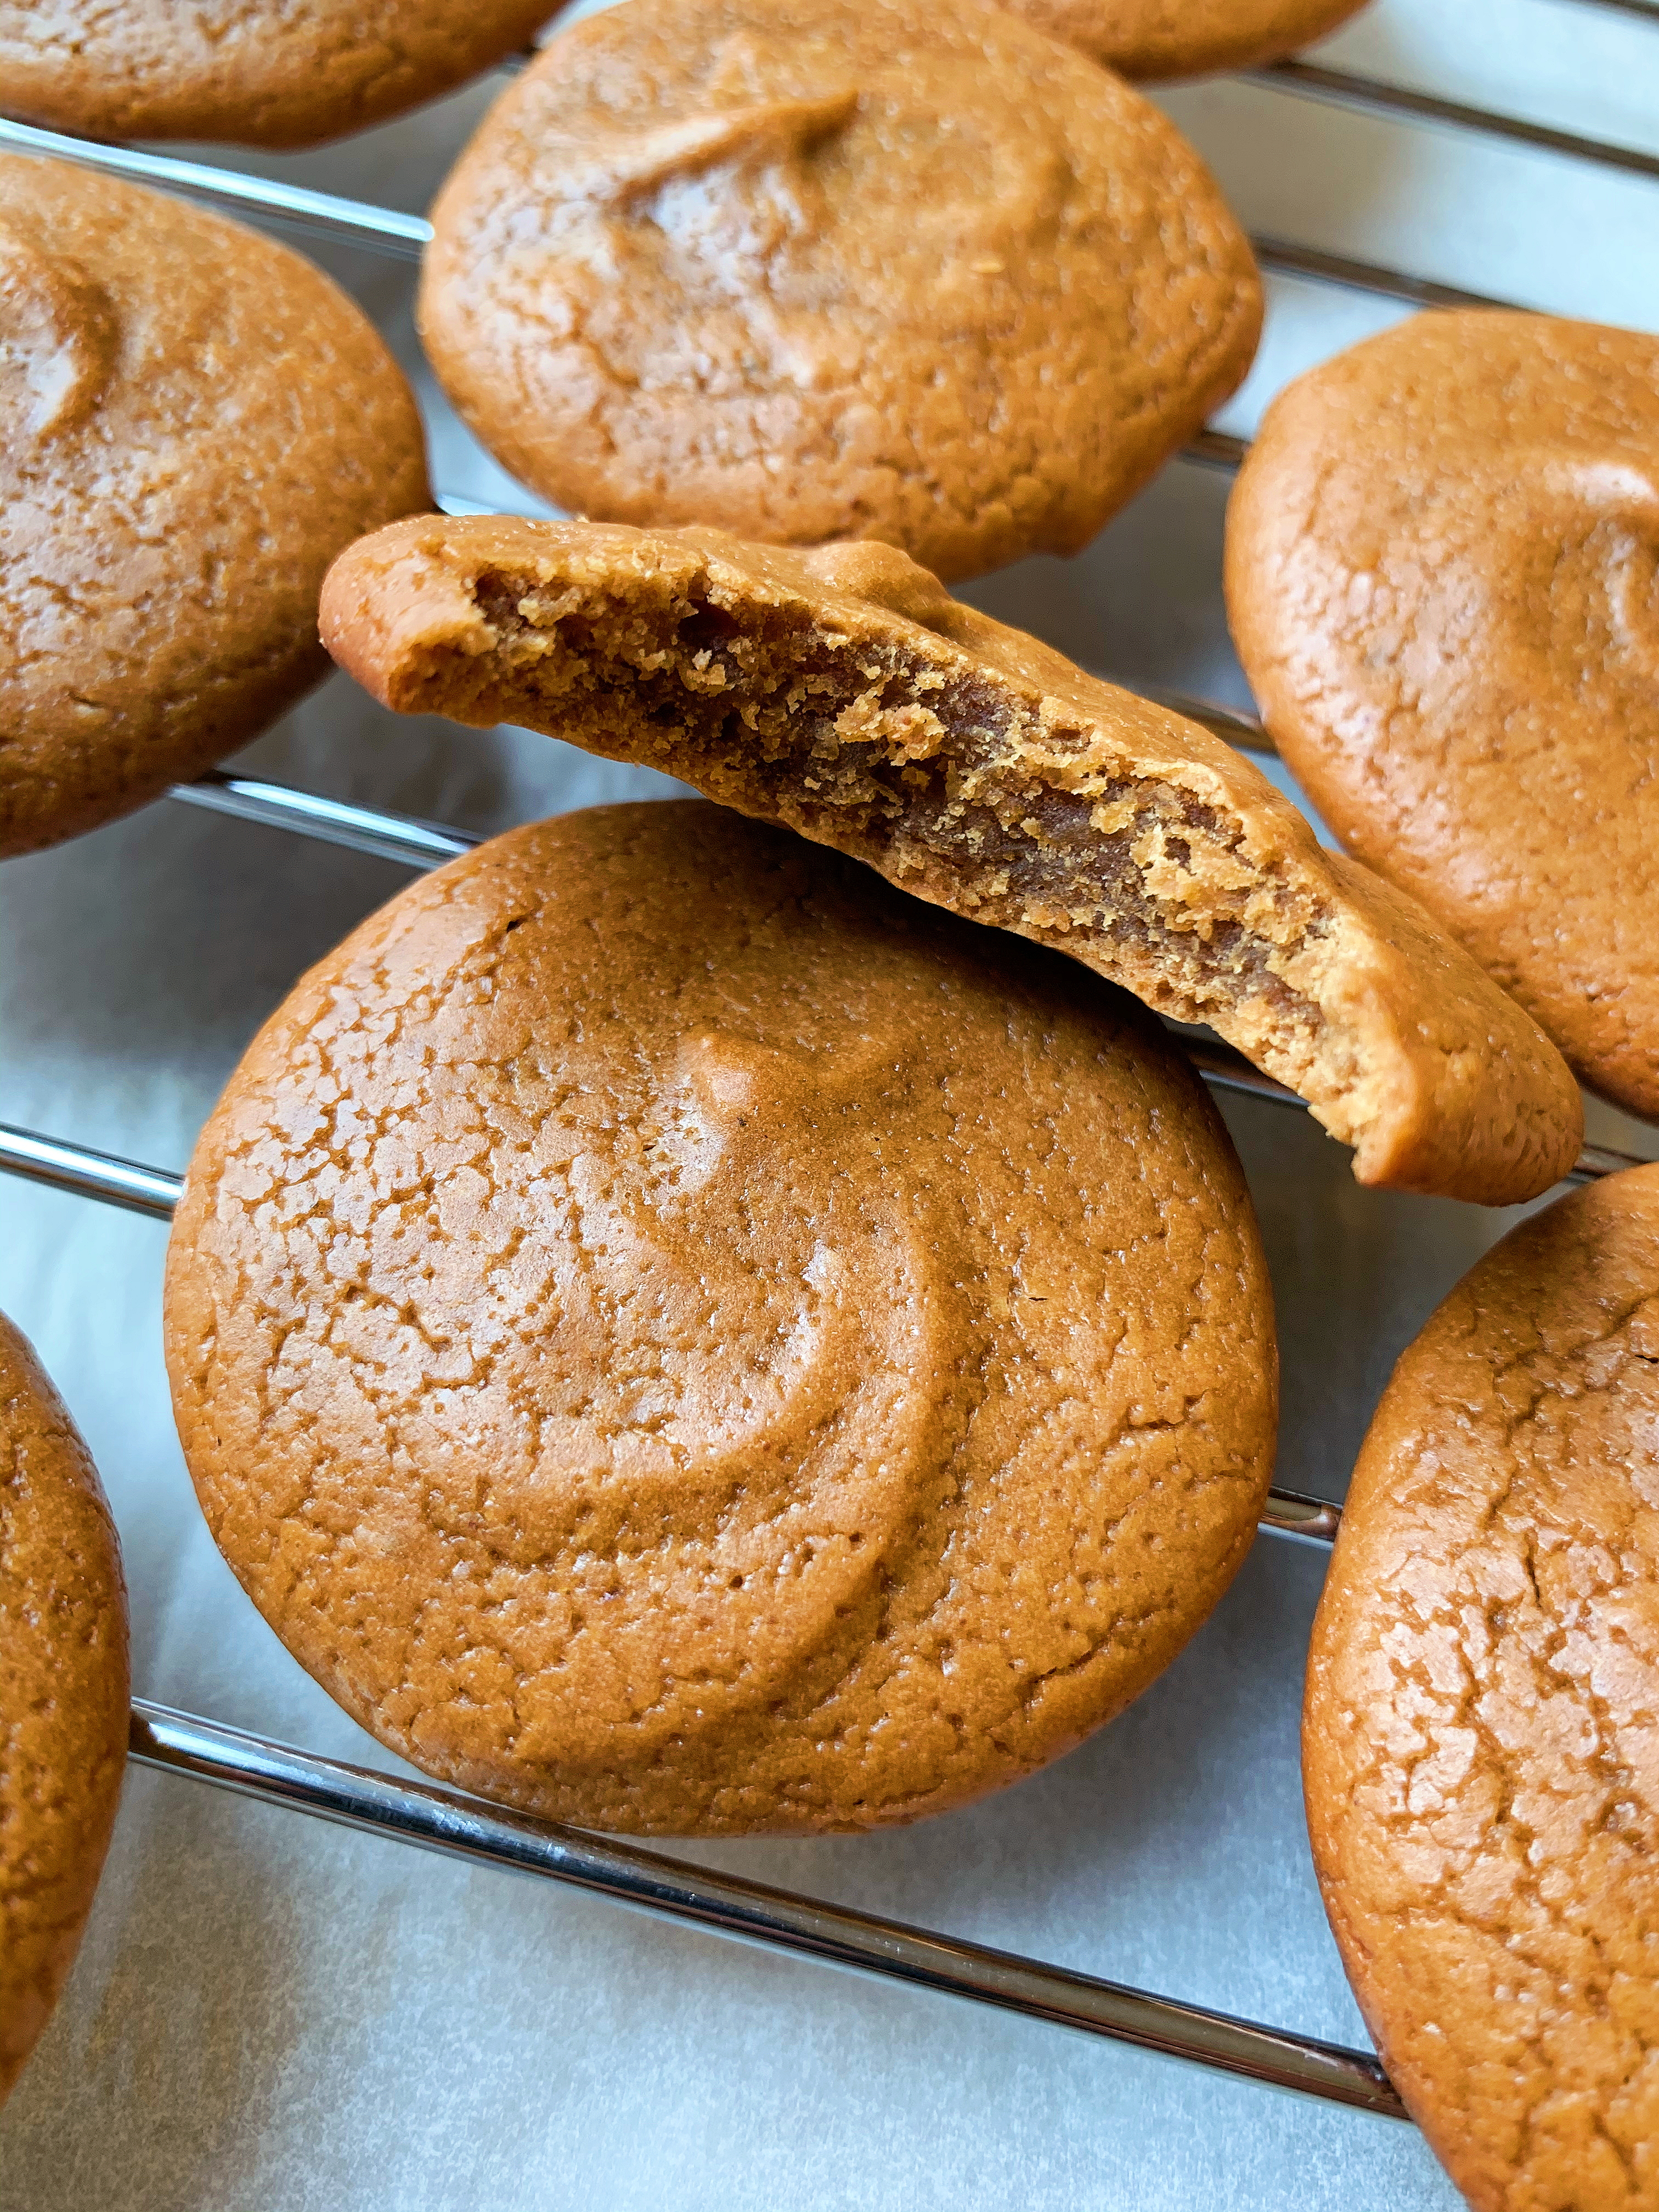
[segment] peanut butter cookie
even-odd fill
[[[1659,1167],[1643,1167],[1574,1194],[1516,1230],[1466,1277],[1399,1362],[1359,1459],[1312,1640],[1303,1739],[1306,1798],[1316,1865],[1342,1957],[1392,2080],[1476,2212],[1641,2212],[1659,2202]]]
[[[1284,757],[1346,848],[1415,896],[1543,1025],[1583,1080],[1632,1113],[1659,1117],[1659,337],[1536,315],[1475,311],[1423,315],[1328,362],[1290,387],[1270,409],[1229,509],[1228,606],[1241,659]]]
[[[1364,0],[1003,0],[1014,12],[1130,79],[1170,79],[1236,69],[1286,55],[1326,34],[1358,11]]]
[[[436,201],[419,307],[422,334],[438,376],[473,430],[527,485],[572,512],[638,524],[714,523],[770,542],[884,538],[951,578],[1085,544],[1242,380],[1260,335],[1261,289],[1247,243],[1196,154],[1152,105],[1067,48],[981,0],[632,0],[564,31],[494,107]]]
[[[270,240],[162,195],[53,161],[0,156],[0,855],[39,848],[133,809],[246,743],[327,672],[316,634],[316,599],[329,561],[362,529],[428,504],[421,423],[406,382],[368,319],[319,270]]]
[[[693,801],[600,809],[515,830],[413,884],[311,973],[252,1045],[197,1149],[168,1254],[166,1342],[181,1438],[210,1528],[246,1589],[296,1656],[364,1725],[427,1771],[548,1815],[605,1829],[703,1834],[860,1828],[939,1810],[1029,1772],[1118,1711],[1176,1653],[1215,1604],[1249,1547],[1274,1455],[1276,1366],[1269,1286],[1241,1170],[1202,1088],[1138,1006],[1070,963],[944,916],[807,842]]]
[[[0,1316],[0,2103],[3,2101],[48,2019],[76,1951],[113,1826],[127,1746],[129,1700],[126,1597],[117,1540],[96,1473],[69,1415],[21,1333]]]
[[[1559,1054],[1534,1025],[1411,901],[1353,864],[1321,850],[1302,816],[1239,754],[1184,719],[1087,675],[1045,646],[951,599],[933,578],[886,547],[854,544],[805,554],[748,545],[714,532],[434,518],[394,526],[343,555],[325,585],[321,620],[330,650],[378,697],[398,710],[536,726],[602,754],[656,764],[726,804],[856,854],[921,897],[1066,950],[1169,1015],[1208,1024],[1306,1099],[1328,1130],[1353,1146],[1360,1180],[1503,1204],[1537,1194],[1571,1166],[1582,1138],[1582,1102]]]
[[[276,148],[306,147],[389,118],[459,84],[524,45],[554,10],[547,0],[194,0],[186,7],[165,0],[0,0],[0,95],[9,113],[33,123],[100,137],[197,138]]]

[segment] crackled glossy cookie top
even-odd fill
[[[602,809],[514,831],[410,888],[313,973],[254,1043],[200,1143],[168,1258],[167,1343],[181,1437],[211,1528],[246,1589],[298,1657],[363,1723],[427,1770],[580,1825],[671,1832],[860,1827],[943,1808],[1030,1770],[1116,1712],[1175,1654],[1215,1603],[1249,1545],[1273,1455],[1277,1376],[1268,1285],[1238,1164],[1201,1087],[1133,1003],[1059,959],[939,915],[839,857],[698,803]]]
[[[406,382],[367,318],[319,270],[274,241],[169,198],[55,161],[0,156],[0,854],[40,848],[131,809],[248,741],[327,671],[316,636],[317,596],[329,562],[362,528],[427,505],[422,426]]]
[[[1642,1168],[1572,1194],[1514,1231],[1466,1277],[1401,1358],[1361,1454],[1312,1640],[1303,1746],[1315,1861],[1344,1960],[1389,2073],[1437,2154],[1478,2212],[1641,2212],[1659,2201],[1659,1168]]]
[[[21,1333],[0,1316],[0,2103],[3,2100],[46,2022],[75,1956],[107,1846],[125,1767],[128,1729],[127,1605],[117,1540],[94,1468],[63,1405]]]
[[[1260,330],[1260,288],[1246,241],[1197,155],[1156,109],[1075,52],[981,0],[944,10],[908,0],[633,0],[563,32],[493,109],[437,200],[421,300],[422,328],[439,376],[475,430],[528,484],[574,512],[636,523],[712,522],[778,543],[881,538],[951,577],[983,571],[1030,550],[1075,550],[1244,375]]]
[[[198,138],[274,147],[307,146],[392,117],[459,84],[526,44],[554,9],[546,0],[0,0],[0,79],[8,113],[62,130],[105,137]]]
[[[1413,892],[1553,1035],[1581,1079],[1635,1113],[1659,1116],[1659,337],[1541,316],[1470,311],[1423,315],[1321,366],[1274,402],[1236,489],[1228,521],[1227,593],[1237,647],[1269,727],[1311,799],[1351,851]]]

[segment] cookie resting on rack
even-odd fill
[[[371,324],[319,270],[269,239],[156,192],[55,161],[0,155],[0,856],[43,847],[131,810],[248,742],[328,671],[315,630],[318,590],[331,556],[365,528],[428,505],[421,422],[406,382]]]
[[[26,121],[101,138],[204,139],[271,148],[306,147],[383,121],[454,88],[526,45],[554,9],[546,0],[0,0],[0,83],[7,112]]]
[[[1237,484],[1228,517],[1226,570],[1231,624],[1265,720],[1289,764],[1346,848],[1414,895],[1541,1024],[1583,1080],[1632,1113],[1659,1118],[1659,337],[1532,314],[1471,311],[1421,315],[1321,365],[1274,401]]]
[[[436,199],[418,309],[428,353],[450,398],[481,440],[526,483],[572,513],[636,524],[715,523],[773,543],[881,538],[957,578],[1037,551],[1074,552],[1194,434],[1246,374],[1260,334],[1261,290],[1247,240],[1197,155],[1155,107],[1082,56],[983,0],[632,0],[563,31],[493,108]]]
[[[1016,13],[1131,80],[1171,79],[1238,69],[1281,58],[1328,33],[1358,11],[1364,0],[1001,0]]]
[[[1270,1289],[1243,1176],[1218,1117],[1183,1060],[1134,1002],[1069,963],[908,901],[855,863],[697,801],[597,809],[513,831],[411,885],[311,973],[250,1048],[192,1159],[168,1255],[166,1340],[181,1440],[210,1528],[246,1589],[295,1655],[367,1728],[433,1775],[576,1825],[659,1834],[858,1829],[945,1809],[1032,1771],[1115,1714],[1173,1657],[1213,1607],[1250,1546],[1274,1457],[1277,1372]]]
[[[0,1316],[0,2103],[3,2102],[50,2015],[79,1945],[112,1829],[126,1756],[129,1699],[127,1600],[117,1540],[94,1468],[70,1419],[23,1336]]]
[[[1172,1017],[1208,1024],[1306,1099],[1330,1132],[1353,1146],[1360,1180],[1503,1204],[1536,1195],[1571,1166],[1582,1138],[1582,1101],[1560,1055],[1532,1022],[1408,897],[1316,843],[1303,817],[1240,754],[1183,718],[1089,676],[1054,651],[951,599],[933,577],[889,548],[865,544],[801,553],[746,544],[714,531],[659,532],[490,517],[395,525],[343,554],[324,587],[323,635],[336,658],[394,709],[538,727],[596,752],[665,769],[717,800],[853,854],[924,898],[1062,949]]]
[[[1572,1194],[1513,1231],[1457,1287],[1401,1359],[1361,1452],[1312,1637],[1303,1736],[1306,1799],[1316,1864],[1340,1950],[1391,2080],[1475,2212],[1650,2212],[1659,2203],[1659,1167],[1641,1167]]]

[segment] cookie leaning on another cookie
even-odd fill
[[[1157,471],[1245,375],[1260,332],[1261,289],[1247,241],[1197,155],[1152,105],[1062,45],[979,0],[632,0],[562,32],[493,108],[435,201],[418,314],[433,367],[470,427],[526,484],[573,513],[638,524],[717,523],[775,543],[881,538],[956,578],[1036,551],[1073,552]]]
[[[1226,568],[1229,612],[1241,659],[1285,759],[1348,849],[1416,896],[1553,1036],[1581,1079],[1631,1112],[1659,1118],[1659,337],[1536,315],[1485,311],[1424,314],[1320,366],[1275,399],[1237,482],[1228,514]]]
[[[98,137],[210,139],[276,148],[305,147],[387,119],[459,85],[525,45],[555,9],[545,0],[195,0],[185,9],[169,0],[0,0],[0,84],[7,112],[26,120]]]
[[[316,635],[316,599],[330,559],[363,528],[428,505],[421,422],[407,384],[368,319],[319,270],[274,241],[160,194],[51,161],[0,157],[0,855],[40,848],[137,807],[249,741],[328,672]]]
[[[0,2102],[3,2102],[49,2016],[75,1956],[112,1829],[126,1755],[129,1701],[127,1606],[117,1540],[94,1468],[64,1407],[21,1334],[0,1316]]]
[[[1360,1180],[1503,1203],[1536,1194],[1571,1166],[1583,1135],[1579,1093],[1548,1039],[1408,899],[1317,845],[1305,822],[1250,763],[1193,723],[1087,675],[1053,651],[950,599],[933,578],[886,547],[854,544],[803,554],[745,544],[712,531],[659,532],[494,517],[398,524],[343,555],[325,586],[321,624],[329,649],[380,699],[398,710],[536,726],[597,752],[661,767],[726,804],[854,854],[925,899],[1060,947],[1170,1014],[1211,1025],[1302,1095],[1332,1133],[1355,1146]]]
[[[253,1043],[198,1144],[168,1249],[166,1341],[181,1439],[211,1529],[245,1587],[301,1662],[367,1727],[430,1772],[578,1825],[661,1833],[858,1829],[939,1810],[1030,1771],[1118,1711],[1181,1648],[1219,1598],[1251,1543],[1273,1459],[1277,1384],[1271,1294],[1242,1171],[1202,1086],[1138,1006],[1072,964],[906,900],[854,863],[698,802],[598,809],[510,832],[410,887],[313,971]]]
[[[1512,1232],[1457,1287],[1400,1360],[1359,1459],[1312,1638],[1303,1738],[1307,1808],[1316,1869],[1343,1959],[1392,2081],[1476,2212],[1644,2212],[1659,2199],[1659,1167],[1642,1167],[1572,1194]]]
[[[1145,80],[1179,78],[1249,66],[1289,54],[1333,30],[1360,9],[1365,0],[1002,0],[1012,11],[1129,78]]]

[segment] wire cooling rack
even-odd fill
[[[453,1792],[349,1765],[141,1699],[132,1705],[130,1751],[135,1761],[460,1860],[560,1882],[711,1931],[1037,2018],[1389,2118],[1407,2117],[1375,2056],[751,1881],[617,1841],[544,1823]],[[0,118],[0,149],[54,156],[190,196],[307,236],[417,260],[431,231],[422,217],[278,180],[126,147],[93,143]],[[1659,184],[1659,155],[1294,59],[1241,75],[1248,82],[1371,116],[1486,139]],[[173,799],[421,870],[443,863],[478,842],[454,828],[349,803],[276,782],[220,771],[172,790]],[[178,1176],[27,1130],[0,1124],[0,1170],[160,1219],[169,1218],[180,1190]],[[1258,234],[1252,242],[1266,271],[1415,307],[1509,304],[1395,269]],[[1182,1042],[1212,1085],[1299,1108],[1301,1101],[1212,1038],[1183,1031]],[[1268,1535],[1328,1547],[1340,1521],[1337,1506],[1275,1488],[1261,1525]],[[1245,749],[1272,751],[1258,722],[1215,702],[1162,694],[1170,703]],[[1222,470],[1236,469],[1247,447],[1238,437],[1208,429],[1188,447],[1188,458]],[[1571,1179],[1583,1181],[1637,1164],[1632,1155],[1587,1145]],[[1570,4],[1633,17],[1659,32],[1659,0],[1570,0]],[[481,511],[472,500],[440,495],[450,512]]]

